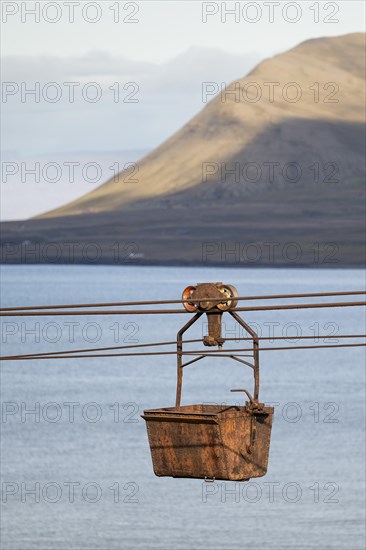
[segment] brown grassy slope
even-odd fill
[[[249,162],[259,163],[262,167],[264,162],[279,162],[281,170],[287,162],[298,162],[303,169],[302,184],[312,180],[310,166],[317,161],[322,167],[328,162],[338,162],[341,183],[356,179],[361,175],[364,109],[364,57],[365,35],[360,32],[343,36],[309,40],[289,51],[262,62],[247,76],[237,82],[240,87],[240,98],[229,95],[216,97],[196,116],[180,130],[139,163],[138,183],[129,183],[126,174],[121,174],[118,181],[111,180],[87,195],[61,208],[46,213],[42,217],[54,217],[80,214],[90,212],[116,211],[128,205],[157,204],[156,199],[179,193],[186,194],[188,190],[199,186],[195,193],[210,201],[224,194],[227,198],[244,196],[266,185],[268,173],[265,168],[256,187],[244,178],[234,182],[234,176],[223,178],[220,171],[202,186],[202,165],[207,162],[220,163],[240,162],[240,167]],[[302,91],[301,99],[294,103],[284,100],[282,93],[284,85],[295,81]],[[255,88],[244,88],[253,81],[261,87],[263,95],[257,103],[248,101]],[[269,92],[265,82],[277,82],[273,102],[269,101]],[[319,83],[319,102],[314,102],[314,90],[309,89],[315,82]],[[277,185],[286,184],[281,176],[276,179]],[[332,97],[335,86],[340,88]],[[236,82],[228,86],[233,90]],[[293,88],[287,91],[294,94]]]

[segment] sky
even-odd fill
[[[315,2],[311,0],[297,1],[217,2],[154,0],[127,2],[108,1],[92,2],[82,0],[51,2],[46,1],[39,2],[38,16],[41,21],[35,22],[36,16],[30,12],[38,2],[2,2],[2,15],[6,22],[3,27],[2,55],[37,55],[78,56],[94,51],[103,51],[116,56],[125,56],[132,60],[156,63],[164,63],[183,53],[191,46],[219,49],[237,55],[257,50],[262,56],[286,49],[299,42],[314,36],[341,34],[363,30],[364,1],[347,0],[340,2]]]
[[[56,2],[46,0],[37,2],[17,1],[1,1],[2,120],[1,125],[3,161],[17,163],[12,175],[2,169],[2,219],[26,217],[67,201],[102,183],[103,177],[109,175],[104,170],[99,180],[83,182],[85,186],[65,185],[66,173],[42,194],[42,202],[36,200],[35,177],[27,174],[28,164],[40,160],[39,179],[42,180],[42,162],[58,162],[61,166],[80,152],[84,159],[91,154],[98,162],[110,155],[133,162],[140,154],[157,146],[203,108],[210,97],[202,94],[203,83],[212,82],[217,94],[221,86],[243,76],[263,59],[288,49],[309,38],[364,31],[365,6],[363,1],[317,2],[304,0],[296,2],[280,1],[235,2],[165,1],[124,2],[104,0],[98,2],[65,0]],[[25,188],[30,197],[17,207],[17,196]],[[21,162],[25,164],[23,178]]]

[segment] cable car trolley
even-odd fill
[[[233,310],[236,306],[238,293],[235,287],[221,283],[202,283],[185,288],[182,297],[184,308],[194,315],[180,330],[177,335],[177,385],[175,406],[144,411],[142,417],[146,420],[147,431],[154,471],[157,476],[163,476],[206,479],[206,481],[217,480],[247,481],[251,478],[264,476],[267,470],[273,411],[273,407],[266,407],[259,400],[259,345],[258,336],[250,326]],[[183,335],[203,314],[207,314],[208,326],[208,335],[204,336],[203,341],[204,346],[216,346],[220,351],[225,341],[222,337],[222,314],[227,311],[248,333],[253,343],[253,364],[234,355],[230,357],[252,368],[254,376],[254,389],[253,397],[247,389],[233,389],[232,392],[244,392],[248,399],[243,406],[233,405],[209,405],[203,404],[181,405],[182,380],[184,367],[197,361],[204,356],[199,356],[183,364]]]

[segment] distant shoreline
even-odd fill
[[[189,261],[185,262],[181,261],[162,262],[156,261],[129,261],[116,263],[112,261],[94,262],[78,261],[76,260],[72,262],[61,261],[53,262],[37,262],[5,261],[1,261],[1,266],[45,266],[103,266],[126,267],[173,267],[222,268],[269,269],[320,269],[322,270],[361,269],[366,271],[366,265],[363,263],[354,264],[350,263],[342,264],[342,262],[332,263],[309,263],[303,262],[295,263],[249,263],[199,262]]]

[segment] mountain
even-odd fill
[[[201,112],[169,139],[127,171],[73,202],[27,222],[2,224],[3,240],[21,244],[24,240],[40,243],[55,242],[62,244],[65,239],[97,243],[101,251],[100,262],[117,261],[110,249],[117,240],[127,249],[125,261],[139,258],[146,263],[225,263],[253,265],[361,265],[364,261],[364,216],[365,138],[364,123],[365,33],[356,33],[343,36],[309,40],[286,52],[263,61],[244,78],[231,83],[204,106]],[[20,253],[8,261],[19,261]],[[75,261],[84,261],[80,252]],[[267,253],[271,246],[277,255]],[[210,88],[216,90],[221,83]],[[66,259],[63,251],[60,260]]]

